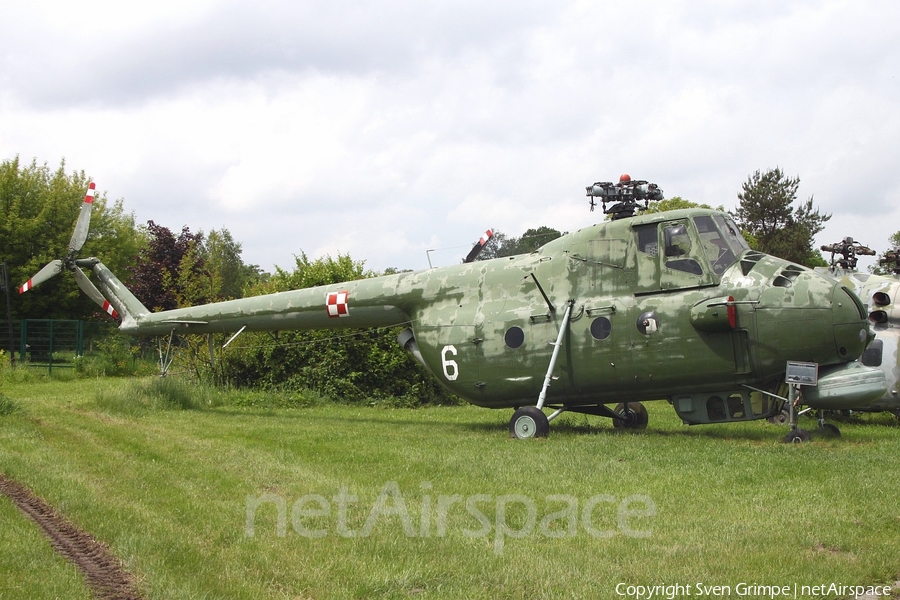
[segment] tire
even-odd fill
[[[825,423],[819,428],[818,433],[824,437],[832,438],[836,438],[841,436],[839,428],[833,424],[829,423]]]
[[[800,429],[795,429],[788,434],[784,439],[784,443],[797,443],[797,444],[809,441],[810,437],[808,433],[804,430]]]
[[[543,438],[549,436],[549,422],[545,414],[541,410],[534,406],[527,406],[516,410],[513,415],[509,423],[509,433],[511,438],[519,439],[538,438]]]
[[[623,416],[625,420],[613,419],[613,425],[615,428],[638,429],[645,429],[649,421],[649,417],[645,406],[639,402],[631,402],[627,404],[627,410],[625,403],[621,403],[616,406],[615,412]]]

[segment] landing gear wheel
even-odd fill
[[[547,437],[549,433],[549,421],[543,411],[534,406],[528,406],[517,409],[514,413],[509,423],[509,432],[511,438],[522,439],[537,437]]]
[[[778,424],[784,424],[789,422],[790,418],[790,410],[786,407],[781,410],[781,412],[767,419],[769,423]]]
[[[834,438],[842,436],[841,435],[839,428],[833,424],[829,423],[823,423],[819,428],[818,433],[824,437]]]
[[[795,429],[790,432],[784,439],[784,443],[796,443],[798,444],[804,442],[809,441],[810,437],[808,433],[804,430],[800,429]]]
[[[623,419],[613,419],[613,426],[616,428],[639,429],[645,429],[649,421],[649,417],[645,406],[639,402],[632,402],[630,403],[621,403],[617,405],[614,411],[623,417]]]

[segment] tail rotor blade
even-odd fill
[[[85,196],[84,201],[81,207],[73,235],[69,244],[69,251],[72,253],[77,253],[85,243],[88,234],[95,191],[96,186],[94,182],[91,182]]]
[[[64,262],[57,258],[49,263],[30,279],[19,288],[19,294],[24,293],[39,284],[47,280],[60,273],[63,269]]]
[[[118,318],[118,313],[106,299],[80,268],[76,267],[72,269],[77,283],[81,290],[97,304],[108,314],[114,318]]]

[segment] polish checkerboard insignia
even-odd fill
[[[349,292],[345,290],[344,291],[330,292],[326,295],[326,307],[329,318],[345,317],[349,316],[349,311],[348,300]]]

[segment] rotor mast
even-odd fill
[[[622,174],[617,185],[610,182],[598,182],[586,187],[586,194],[590,199],[590,210],[593,211],[596,205],[594,198],[600,198],[603,205],[603,212],[614,220],[633,217],[638,210],[647,210],[650,201],[658,201],[664,199],[663,191],[656,184],[643,180],[632,180],[629,174]],[[607,202],[614,203],[607,209]],[[642,201],[643,207],[638,203]]]

